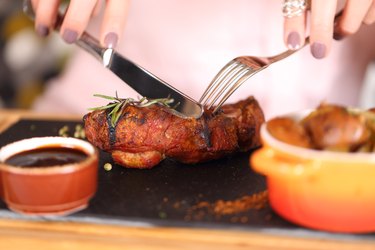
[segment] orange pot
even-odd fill
[[[287,144],[276,139],[267,131],[266,124],[261,129],[261,135],[263,142],[263,147],[255,152],[250,158],[252,169],[266,176],[269,193],[270,204],[274,211],[287,220],[309,228],[335,232],[345,232],[356,233],[375,232],[375,153],[342,153],[307,149]],[[302,113],[292,116],[297,119],[302,117]]]

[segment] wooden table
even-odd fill
[[[138,227],[132,226],[86,223],[45,221],[16,219],[8,219],[0,218],[0,249],[35,249],[39,250],[48,249],[77,249],[81,250],[88,249],[124,249],[128,248],[133,249],[250,249],[261,249],[265,250],[274,249],[339,249],[343,250],[350,249],[375,249],[375,240],[354,240],[349,237],[345,239],[331,239],[315,237],[311,238],[303,237],[293,237],[286,235],[237,230],[160,227]],[[36,114],[28,111],[18,110],[0,110],[0,132],[3,131],[21,118],[40,119],[82,119],[73,115],[60,115]]]

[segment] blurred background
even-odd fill
[[[72,47],[64,44],[57,34],[53,34],[46,38],[41,38],[36,35],[33,24],[22,12],[22,0],[0,0],[0,108],[21,108],[26,109],[30,108],[35,98],[43,92],[49,79],[60,73],[69,57]]]
[[[74,47],[64,44],[58,35],[54,33],[47,38],[41,38],[36,35],[33,24],[22,12],[22,0],[0,0],[0,108],[17,108],[26,109],[30,108],[35,98],[43,92],[50,78],[54,77],[62,71]],[[369,67],[364,86],[362,92],[360,107],[375,107],[375,62]]]

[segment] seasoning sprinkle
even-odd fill
[[[248,211],[252,209],[259,210],[267,206],[268,202],[268,191],[266,190],[261,192],[250,195],[243,196],[237,199],[224,201],[225,200],[218,200],[212,203],[206,201],[202,201],[191,207],[188,211],[188,213],[185,217],[186,220],[198,220],[202,219],[207,215],[215,215],[219,220],[222,216],[231,215],[235,216],[231,218],[231,222],[237,222],[246,223],[249,219],[245,216],[239,217],[235,215]]]
[[[77,124],[75,127],[74,137],[77,138],[85,139],[86,138],[85,133],[85,131],[82,125],[81,124]]]

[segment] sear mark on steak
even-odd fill
[[[199,129],[199,134],[204,141],[205,141],[207,148],[211,148],[212,146],[212,144],[210,140],[210,130],[207,121],[207,116],[205,115],[203,115],[201,121],[202,125],[202,129]]]
[[[258,103],[252,96],[236,103],[224,105],[218,113],[213,114],[207,109],[199,120],[193,118],[185,119],[178,117],[168,112],[167,107],[156,105],[145,107],[127,106],[123,109],[122,114],[115,127],[111,127],[110,118],[107,111],[99,110],[84,115],[85,134],[88,140],[100,149],[111,153],[115,162],[120,165],[131,168],[151,168],[167,157],[172,158],[183,163],[192,164],[217,159],[241,151],[247,151],[260,145],[260,127],[264,120],[264,115]]]
[[[106,118],[108,129],[109,137],[109,141],[110,145],[113,145],[115,143],[116,139],[116,133],[115,135],[116,128],[112,126],[111,117],[109,114],[110,112],[109,110],[105,110],[106,114],[107,120]]]

